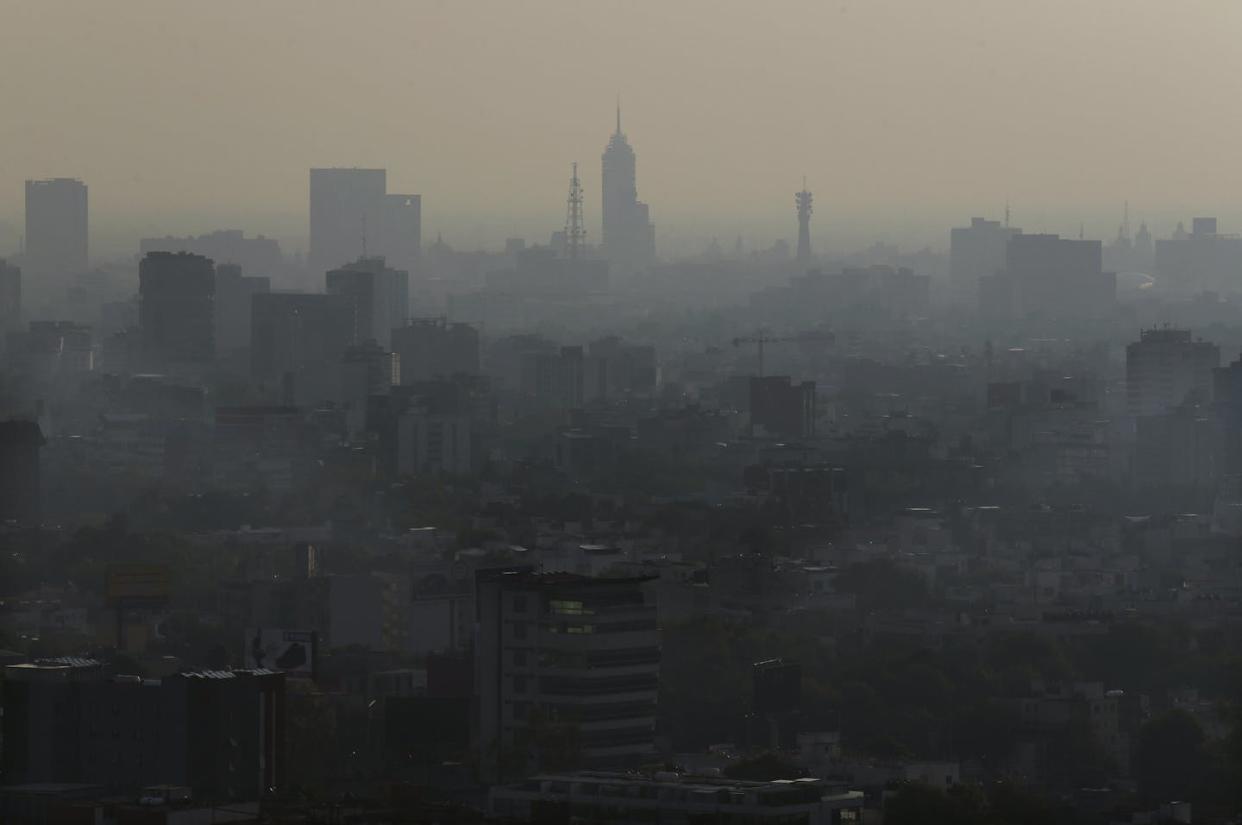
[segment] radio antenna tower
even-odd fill
[[[576,161],[572,165],[572,173],[567,201],[567,217],[565,231],[567,254],[572,261],[577,259],[584,243],[585,233],[583,222],[582,203],[582,191],[578,174],[578,165]]]
[[[812,203],[813,199],[811,192],[807,191],[804,177],[802,191],[796,193],[795,197],[799,224],[799,231],[796,261],[803,264],[810,262],[811,257],[810,232],[810,218],[813,211]]]

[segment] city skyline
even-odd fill
[[[10,88],[2,102],[21,116],[5,127],[10,161],[0,173],[0,249],[14,251],[22,220],[19,185],[26,178],[77,176],[92,186],[93,238],[100,255],[127,250],[129,237],[194,233],[235,225],[280,238],[289,249],[306,248],[302,196],[307,167],[385,166],[397,191],[419,191],[427,201],[426,227],[464,244],[497,246],[510,234],[536,238],[558,224],[564,164],[594,153],[617,92],[627,103],[627,126],[644,147],[644,195],[676,248],[747,229],[754,238],[793,237],[784,203],[800,176],[835,199],[819,203],[826,241],[854,246],[879,237],[943,243],[940,231],[954,215],[994,213],[1010,198],[1025,226],[1068,234],[1082,221],[1093,236],[1107,237],[1125,198],[1152,226],[1172,226],[1175,214],[1219,214],[1225,225],[1242,225],[1232,197],[1237,175],[1222,164],[1238,124],[1220,100],[1221,85],[1237,68],[1229,42],[1240,12],[1226,4],[1197,4],[1168,16],[1159,2],[1139,2],[1117,15],[1105,6],[1072,7],[1075,25],[1062,28],[1056,2],[1035,9],[911,3],[790,5],[789,13],[762,16],[745,4],[681,4],[672,9],[604,5],[576,9],[542,3],[495,9],[482,18],[440,6],[377,5],[362,16],[321,6],[302,15],[277,2],[247,12],[247,26],[235,26],[236,3],[178,9],[135,3],[102,17],[80,4],[13,10],[5,56],[15,66],[39,65],[38,31],[86,32],[59,70]],[[322,49],[353,46],[373,54],[365,69],[333,70],[314,58]],[[575,31],[605,27],[617,37],[555,39],[546,23],[554,16]],[[1033,72],[1041,42],[1056,38],[1062,60]],[[247,122],[246,149],[220,135],[220,123]],[[1187,118],[1201,125],[1194,147],[1185,146],[1174,123]],[[1101,53],[1092,39],[1100,30],[1134,46]],[[139,60],[102,58],[131,51],[148,54],[163,70],[153,77]],[[760,90],[771,84],[804,103],[792,109]],[[533,57],[552,45],[569,52],[549,66]],[[452,51],[480,52],[481,58],[464,70]],[[127,83],[145,90],[140,102],[117,97]],[[900,91],[906,104],[895,110],[887,100]],[[201,61],[194,56],[214,52],[230,59]],[[886,61],[868,57],[882,43]],[[90,121],[89,141],[75,124]]]

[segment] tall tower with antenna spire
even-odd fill
[[[805,264],[810,262],[811,258],[810,229],[810,220],[813,209],[813,197],[811,192],[807,190],[804,176],[802,190],[795,194],[795,199],[799,224],[799,232],[796,259],[799,264]]]
[[[569,259],[575,260],[580,256],[585,236],[582,207],[583,200],[578,171],[578,165],[576,161],[572,165],[572,170],[567,201],[567,215],[565,229],[566,247]]]
[[[601,158],[602,174],[601,197],[601,241],[604,254],[615,270],[634,271],[643,269],[651,264],[655,259],[654,228],[650,221],[648,206],[637,198],[636,175],[636,156],[621,126],[619,98],[616,113],[616,127]]]

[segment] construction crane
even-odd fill
[[[835,335],[827,331],[812,331],[800,333],[790,336],[777,336],[769,335],[767,330],[761,329],[751,336],[735,337],[732,342],[735,348],[746,344],[753,344],[757,345],[758,367],[758,376],[762,377],[764,373],[764,355],[765,345],[775,343],[811,343],[818,342],[831,343],[835,341]]]

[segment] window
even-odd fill
[[[513,638],[517,640],[525,640],[527,637],[527,624],[524,622],[513,622]]]
[[[513,665],[519,667],[525,667],[527,664],[527,652],[524,650],[519,650],[514,652],[513,657]]]
[[[526,676],[520,675],[516,675],[512,677],[513,692],[516,694],[525,694],[527,687],[527,680]]]
[[[516,613],[525,613],[527,609],[527,595],[515,595],[512,600],[512,610]]]

